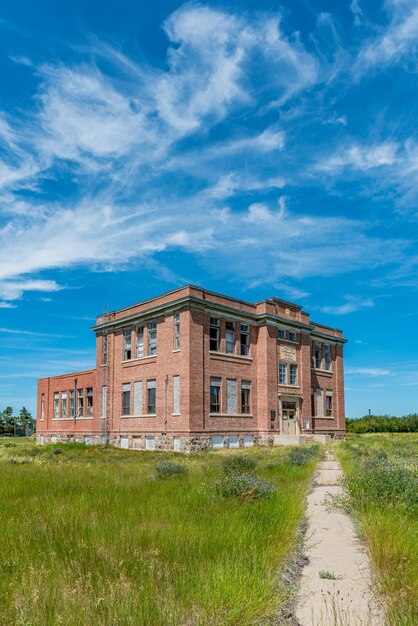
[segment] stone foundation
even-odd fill
[[[186,453],[202,452],[211,449],[238,449],[255,446],[298,445],[309,443],[308,438],[304,436],[287,437],[280,435],[254,433],[250,434],[209,434],[201,435],[149,434],[110,434],[109,436],[94,434],[75,435],[62,433],[58,434],[37,434],[35,443],[42,445],[53,443],[67,443],[72,442],[83,443],[87,445],[110,445],[116,447],[135,450],[174,451]],[[321,443],[325,443],[330,439],[330,435],[324,433],[317,436],[310,436],[309,440],[314,440]],[[343,438],[344,433],[338,437],[339,433],[333,433],[334,438]]]

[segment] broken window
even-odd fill
[[[131,328],[124,330],[124,360],[130,360],[132,357],[132,333]]]
[[[77,394],[77,416],[79,417],[83,417],[84,415],[84,390],[82,389],[78,389]]]
[[[59,416],[59,392],[55,392],[54,395],[54,418],[58,418]]]
[[[324,347],[324,354],[325,366],[325,370],[328,370],[328,372],[331,368],[331,347],[329,344],[325,344]]]
[[[242,414],[250,414],[251,410],[250,405],[251,381],[242,380],[241,385],[241,410]]]
[[[130,415],[130,383],[124,383],[122,386],[122,415]]]
[[[108,360],[108,336],[103,334],[102,339],[102,363],[103,365],[107,364]]]
[[[70,390],[69,394],[70,404],[70,417],[74,418],[75,416],[75,394],[74,390]]]
[[[64,390],[61,394],[61,417],[64,418],[67,416],[67,392],[65,391]]]
[[[220,413],[220,396],[221,382],[221,378],[217,377],[211,377],[210,382],[210,413]]]
[[[153,355],[157,354],[157,327],[156,322],[149,322],[148,325],[148,355]]]
[[[315,362],[315,368],[317,369],[321,369],[322,367],[322,344],[315,343],[315,348],[314,356]]]
[[[156,380],[148,380],[147,383],[147,413],[155,415],[156,413]]]
[[[210,351],[219,351],[220,333],[220,320],[216,318],[210,318]]]
[[[144,327],[142,326],[138,326],[136,332],[136,358],[142,358],[144,355]]]
[[[282,340],[285,340],[286,338],[286,330],[278,328],[278,338]]]
[[[41,420],[44,420],[45,412],[45,396],[43,392],[41,395]]]
[[[93,388],[87,388],[86,391],[86,413],[89,418],[93,415]]]
[[[295,332],[289,331],[288,334],[288,340],[293,342],[297,342],[297,333]]]
[[[180,348],[180,314],[178,313],[174,315],[174,350],[179,350]]]
[[[240,324],[240,354],[244,356],[248,356],[249,355],[250,347],[250,333],[249,326],[246,324]]]
[[[233,322],[228,322],[227,320],[225,329],[226,347],[226,353],[230,354],[234,354],[235,352],[235,326]]]
[[[332,417],[332,390],[327,390],[326,393],[326,416],[330,417],[331,415]]]

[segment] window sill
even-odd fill
[[[224,417],[231,418],[253,418],[253,414],[233,413],[209,413],[209,417],[217,417],[226,418]]]
[[[53,416],[52,421],[77,421],[75,422],[86,420],[92,420],[93,418],[93,416],[89,417],[76,417],[54,418]]]
[[[127,364],[140,362],[146,360],[156,359],[157,358],[157,354],[153,355],[147,355],[142,357],[138,357],[126,360],[122,360],[122,364]]]
[[[300,385],[284,384],[279,383],[278,386],[278,387],[283,388],[296,389],[300,389]]]
[[[295,346],[298,345],[299,345],[299,341],[295,341],[287,339],[284,339],[278,338],[278,341],[290,344]]]
[[[156,413],[152,414],[148,414],[134,415],[121,415],[120,418],[121,419],[143,418],[152,418],[156,417]]]
[[[324,374],[324,375],[332,377],[333,373],[333,371],[331,370],[327,370],[319,368],[312,368],[310,369],[320,374]]]
[[[181,349],[173,349],[172,352],[175,353],[181,352]]]
[[[181,413],[172,413],[172,417],[180,417],[181,415]]]
[[[229,353],[217,351],[211,351],[210,349],[209,354],[213,356],[218,356],[221,358],[227,357],[229,359],[235,359],[247,361],[252,361],[252,357],[250,355],[248,356]]]
[[[335,420],[335,417],[333,416],[313,416],[313,419],[318,420]]]

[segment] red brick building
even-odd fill
[[[253,304],[188,285],[157,297],[123,309],[99,316],[93,329],[96,335],[96,369],[41,379],[38,384],[37,442],[77,440],[89,443],[109,442],[122,447],[153,449],[195,450],[200,448],[304,441],[304,437],[322,435],[342,436],[345,430],[343,360],[342,331],[313,323],[300,306],[274,298]]]

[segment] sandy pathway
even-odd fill
[[[308,528],[306,538],[306,548],[309,562],[303,569],[296,616],[300,626],[384,626],[385,620],[374,599],[370,589],[371,579],[369,558],[365,548],[356,537],[352,522],[348,515],[339,510],[328,511],[323,502],[327,493],[335,494],[342,491],[337,481],[341,475],[341,467],[334,456],[328,453],[326,459],[320,465],[312,491],[307,498]],[[318,575],[321,571],[333,573],[337,580],[323,579]]]

